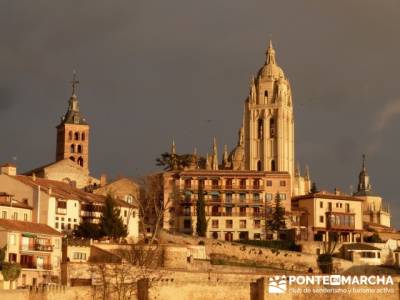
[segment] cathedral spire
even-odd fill
[[[310,180],[309,166],[307,165],[305,165],[305,175],[304,177],[306,180]]]
[[[367,155],[363,154],[362,159],[362,168],[360,173],[359,174],[358,192],[370,192],[372,189],[372,185],[371,187],[369,176],[367,172],[366,165],[366,156]]]
[[[228,162],[228,149],[226,144],[224,145],[223,158],[223,165],[226,166]]]
[[[276,64],[275,55],[275,51],[272,44],[272,40],[269,40],[269,45],[266,52],[266,64]]]
[[[176,155],[176,147],[174,139],[172,139],[171,152],[172,155]]]
[[[213,142],[213,146],[212,163],[212,170],[218,170],[218,159],[217,146],[217,142],[215,136]]]

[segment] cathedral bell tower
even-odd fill
[[[79,108],[79,103],[76,94],[76,87],[79,82],[74,71],[72,83],[72,94],[69,100],[69,105],[66,114],[61,118],[61,122],[57,127],[56,161],[59,161],[68,158],[86,170],[89,169],[89,126],[85,119],[81,114]]]
[[[244,124],[244,128],[245,168],[249,170],[268,171],[284,171],[294,175],[294,122],[292,96],[290,84],[283,71],[277,64],[275,56],[275,51],[270,40],[266,53],[266,61],[263,67],[259,71],[256,77],[252,79],[250,86],[250,92],[248,97],[245,102],[243,126]]]

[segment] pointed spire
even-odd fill
[[[310,180],[309,166],[306,164],[305,167],[305,176],[304,176],[306,180]]]
[[[359,174],[358,192],[370,192],[372,189],[366,167],[366,156],[364,153],[362,156],[362,168],[360,173]]]
[[[225,167],[228,162],[228,149],[226,144],[224,145],[223,158],[223,164]]]
[[[211,170],[211,163],[209,153],[207,153],[206,156],[206,170]]]
[[[212,164],[212,169],[214,170],[218,170],[218,161],[217,146],[217,142],[215,136],[213,142],[213,147]]]
[[[244,131],[242,126],[239,130],[239,134],[238,145],[243,146],[244,144]]]
[[[269,41],[269,45],[266,52],[266,64],[276,64],[275,55],[275,51],[272,44],[272,40],[270,39]]]
[[[295,177],[299,177],[301,173],[300,172],[300,165],[298,161],[295,169]]]
[[[172,155],[176,155],[176,147],[174,139],[172,139],[171,153]]]

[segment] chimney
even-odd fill
[[[9,163],[3,164],[5,165],[0,166],[0,174],[3,174],[11,176],[16,176],[17,172],[17,168],[16,165]]]
[[[102,174],[100,177],[100,185],[101,187],[106,185],[107,183],[107,178],[106,174]]]
[[[335,195],[340,195],[341,193],[339,189],[335,187],[334,192]]]
[[[32,180],[35,181],[36,181],[36,174],[34,173],[32,173]]]

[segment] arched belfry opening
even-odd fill
[[[270,138],[274,138],[276,133],[275,123],[275,119],[274,118],[270,118],[269,125],[270,123]]]
[[[83,167],[84,162],[82,157],[79,157],[77,161],[78,164],[82,167]]]
[[[259,140],[263,139],[264,131],[264,123],[263,119],[259,119],[258,121],[258,125],[257,129],[258,127],[257,131],[258,130],[257,136],[258,134],[258,139],[261,139]]]
[[[257,171],[262,171],[262,164],[261,160],[258,160],[257,165]]]

